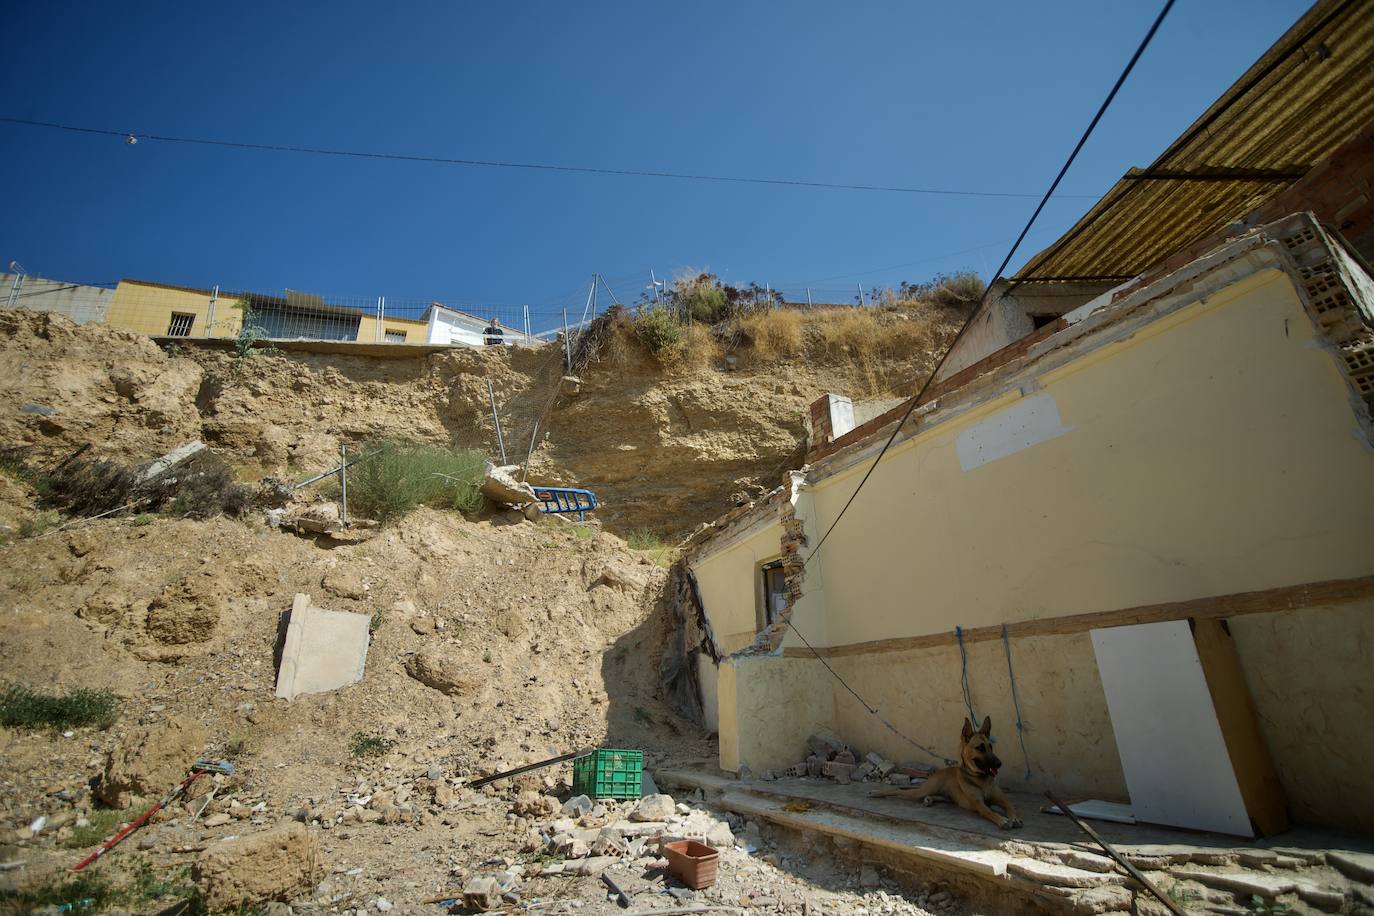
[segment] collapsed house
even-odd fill
[[[1374,747],[1366,727],[1374,683],[1368,648],[1374,640],[1374,286],[1367,260],[1374,242],[1372,128],[1350,136],[1350,125],[1374,120],[1374,75],[1367,64],[1373,19],[1359,4],[1319,3],[1199,121],[1134,190],[1113,190],[1079,224],[1013,278],[996,282],[926,393],[852,430],[842,397],[815,405],[809,463],[769,497],[720,519],[688,548],[706,635],[694,657],[705,721],[718,732],[721,768],[758,774],[804,761],[810,735],[826,735],[892,760],[934,765],[956,756],[960,722],[991,715],[1004,784],[1129,804],[1138,820],[1248,836],[1274,833],[1295,822],[1374,830],[1374,800],[1365,764]],[[1257,129],[1288,139],[1283,181],[1254,164],[1276,147],[1253,143]]]

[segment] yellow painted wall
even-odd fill
[[[105,320],[107,324],[152,336],[167,335],[173,312],[195,315],[190,336],[234,337],[242,326],[242,313],[233,297],[221,296],[214,302],[214,327],[207,327],[212,296],[208,294],[122,280],[117,286]]]
[[[383,318],[382,325],[385,331],[404,331],[406,335],[405,343],[425,343],[427,336],[427,322],[413,319],[393,318]],[[384,335],[378,334],[376,316],[361,314],[357,341],[369,343],[385,342]]]
[[[1101,347],[1039,379],[1069,432],[969,471],[962,470],[956,441],[961,431],[990,416],[994,407],[937,426],[888,453],[821,552],[831,644],[844,644],[1224,594],[1374,574],[1374,452],[1359,430],[1347,385],[1333,357],[1314,340],[1314,329],[1285,274],[1267,269],[1148,326],[1126,340]],[[862,465],[814,486],[817,523],[824,530],[836,516],[866,467]]]
[[[720,765],[725,769],[736,773],[744,763],[757,775],[768,769],[780,768],[805,761],[806,737],[818,733],[829,734],[834,716],[834,700],[829,679],[818,661],[770,656],[736,656],[722,660],[718,681]]]
[[[714,554],[691,565],[697,578],[702,600],[720,650],[724,655],[735,652],[752,643],[757,631],[757,590],[760,564],[781,557],[782,524],[774,523],[743,539],[731,549]]]
[[[1323,348],[1287,274],[1265,269],[1053,371],[987,405],[934,426],[889,452],[807,573],[807,591],[823,581],[824,628],[807,635],[816,645],[840,645],[1069,615],[1374,574],[1374,455],[1352,407],[1351,392],[1331,353]],[[1240,657],[1295,817],[1320,823],[1374,830],[1374,800],[1366,763],[1374,754],[1367,713],[1374,688],[1372,607],[1252,615],[1231,620]],[[1010,643],[1034,786],[1124,800],[1125,786],[1089,635],[1014,638]],[[816,685],[829,683],[833,731],[861,747],[903,760],[932,762],[873,718],[813,659],[762,657],[723,663],[718,695],[722,767],[787,765],[801,748],[792,720],[821,727]],[[941,755],[953,755],[965,710],[958,646],[834,658],[835,669],[894,725]],[[961,465],[958,437],[1026,397],[1053,398],[1064,432],[978,467]],[[970,691],[978,715],[991,715],[1008,784],[1025,781],[1003,645],[983,641],[968,645]],[[743,542],[697,561],[709,614],[752,611],[755,546]],[[866,462],[807,488],[797,507],[811,529],[826,531],[867,466]]]
[[[1044,787],[1068,793],[1126,803],[1128,796],[1106,701],[1089,633],[1012,639],[1010,645],[1026,745],[1024,755],[1018,740],[1005,651],[1001,641],[967,643],[970,694],[977,717],[991,716],[996,753],[1005,763],[999,779],[1009,788]],[[943,758],[957,758],[961,724],[968,714],[962,691],[962,668],[958,646],[950,645],[908,651],[831,658],[831,666],[863,697],[879,706],[883,717],[934,754],[935,758],[910,744],[864,710],[846,689],[833,689],[839,734],[865,752],[875,750],[892,760],[940,766]],[[1027,760],[1032,768],[1031,780],[1025,778]]]
[[[1324,824],[1369,832],[1374,831],[1374,779],[1369,768],[1374,746],[1369,727],[1374,700],[1374,666],[1370,660],[1374,642],[1374,601],[1337,608],[1311,608],[1298,611],[1236,617],[1228,621],[1266,743],[1274,757],[1292,817],[1299,822]]]

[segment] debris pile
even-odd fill
[[[808,755],[804,761],[780,770],[768,770],[758,776],[761,780],[770,781],[782,778],[828,778],[842,784],[853,782],[881,782],[895,786],[908,786],[927,777],[934,771],[933,767],[912,763],[898,764],[873,751],[864,755],[853,746],[838,740],[813,734],[807,741]]]

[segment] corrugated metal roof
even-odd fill
[[[1366,0],[1322,0],[1311,9],[1147,169],[1133,169],[1058,241],[1029,260],[1015,279],[1087,278],[1122,279],[1135,275],[1174,252],[1212,234],[1257,208],[1333,151],[1359,129],[1374,121],[1374,4]]]

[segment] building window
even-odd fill
[[[407,339],[406,331],[402,330],[386,329],[384,335],[385,342],[392,343],[405,343]]]
[[[774,623],[789,606],[789,594],[784,570],[781,561],[765,564],[761,569],[761,603],[758,623],[761,630]]]
[[[195,318],[195,314],[179,313],[173,312],[171,316],[169,327],[166,336],[185,337],[190,336]]]

